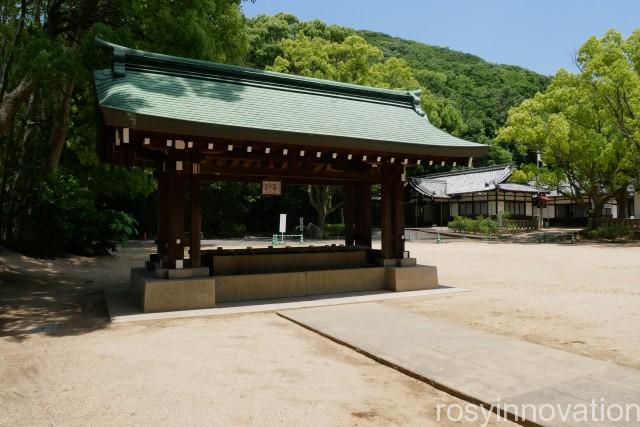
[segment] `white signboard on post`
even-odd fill
[[[280,196],[282,192],[282,185],[281,181],[270,181],[264,180],[266,181],[262,181],[262,194],[266,196]]]
[[[281,233],[285,233],[286,231],[286,214],[280,214],[279,231]]]

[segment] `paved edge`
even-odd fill
[[[491,409],[495,414],[526,427],[544,427],[544,425],[521,419],[517,415],[495,407],[491,402],[486,402],[447,386],[439,382],[406,368],[396,364],[386,359],[350,343],[337,338],[294,319],[288,316],[283,312],[277,311],[277,315],[293,323],[319,335],[332,341],[355,351],[379,363],[442,391],[455,397],[480,406]]]
[[[330,306],[408,298],[436,296],[470,291],[466,289],[443,286],[435,289],[402,292],[384,291],[369,291],[349,293],[319,295],[310,297],[246,301],[235,303],[223,303],[214,308],[150,313],[141,313],[132,301],[123,301],[128,288],[120,288],[104,289],[105,298],[109,320],[113,324],[141,321],[232,315],[267,312],[275,312],[324,306]]]

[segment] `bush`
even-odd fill
[[[488,236],[496,235],[499,229],[497,221],[493,220],[490,218],[479,217],[476,221],[478,230],[481,234],[484,234]]]
[[[464,231],[468,231],[469,221],[469,219],[465,217],[459,216],[455,216],[453,220],[448,223],[448,228],[449,228],[454,231],[460,233]]]
[[[492,235],[496,235],[499,229],[497,221],[479,215],[475,220],[467,217],[457,216],[448,223],[448,227],[453,230],[460,233],[464,232],[469,233]]]
[[[597,239],[616,240],[622,238],[627,238],[632,236],[633,234],[632,230],[629,226],[620,224],[605,224],[597,227],[593,229],[588,230],[587,233],[588,237],[593,239]]]
[[[73,175],[57,172],[34,186],[30,196],[32,200],[31,206],[25,217],[24,230],[21,240],[14,243],[21,251],[38,256],[51,256],[66,252],[85,254],[104,254],[115,249],[116,244],[125,244],[129,236],[136,233],[136,220],[125,212],[97,206],[95,195],[90,189],[81,185]]]
[[[223,222],[222,231],[218,234],[224,238],[241,238],[245,236],[247,230],[245,224],[236,223],[230,220],[226,220]]]
[[[325,228],[324,231],[326,236],[329,237],[333,237],[344,236],[345,234],[345,224],[340,223],[338,224],[325,224]]]

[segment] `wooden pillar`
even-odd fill
[[[157,173],[158,187],[158,207],[157,240],[157,251],[158,259],[161,263],[166,255],[167,245],[167,237],[166,218],[168,202],[167,201],[167,187],[168,179],[166,171],[165,172],[160,165]]]
[[[393,200],[394,210],[395,208],[394,217],[394,236],[393,240],[394,244],[394,258],[403,258],[404,254],[404,247],[405,209],[404,184],[402,180],[403,168],[399,165],[395,174],[393,183],[394,187]]]
[[[194,172],[190,179],[190,263],[192,268],[201,267],[201,242],[200,238],[201,232],[201,185],[200,174]]]
[[[387,164],[383,166],[381,227],[382,239],[382,254],[383,258],[402,258],[404,253],[404,224],[405,220],[404,211],[404,187],[401,179],[402,173],[402,166],[395,164]]]
[[[169,155],[169,159],[166,163],[167,177],[166,221],[167,237],[167,252],[165,268],[184,268],[184,211],[185,207],[184,198],[184,187],[183,162],[177,160]]]
[[[371,247],[372,239],[372,217],[371,194],[371,185],[367,183],[360,183],[355,185],[355,219],[354,234],[355,244],[361,246]]]
[[[356,189],[354,183],[347,183],[345,186],[344,220],[345,222],[345,246],[353,246],[355,242],[356,200]]]

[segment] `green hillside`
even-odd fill
[[[426,108],[427,112],[436,111],[444,115],[455,116],[461,114],[464,121],[463,125],[454,117],[441,125],[444,129],[467,139],[483,142],[493,140],[496,131],[504,122],[509,108],[532,96],[547,86],[551,78],[517,66],[492,64],[474,55],[369,31],[359,31],[335,25],[329,25],[319,20],[301,21],[293,15],[281,13],[271,16],[262,15],[246,21],[250,48],[245,61],[247,65],[262,68],[272,65],[276,57],[282,54],[282,40],[294,39],[300,34],[313,38],[319,38],[338,43],[342,42],[347,36],[356,34],[362,37],[371,45],[381,50],[386,58],[397,57],[406,60],[419,83],[434,95],[432,108]]]
[[[465,121],[469,127],[468,135],[478,138],[482,135],[493,139],[496,130],[504,123],[509,108],[532,96],[538,91],[543,90],[548,84],[551,78],[517,66],[492,64],[477,56],[444,48],[390,36],[382,33],[367,31],[357,32],[371,44],[381,49],[387,57],[402,57],[410,64],[418,81],[425,87],[435,94],[443,96],[452,101],[463,114]]]

